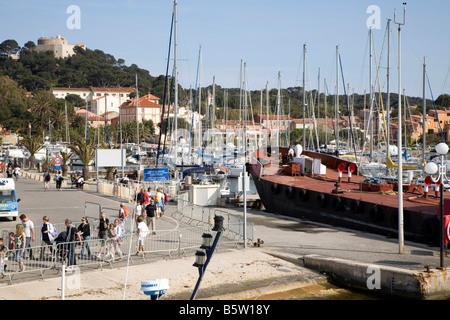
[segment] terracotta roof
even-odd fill
[[[90,90],[94,91],[98,91],[115,92],[136,92],[136,88],[130,87],[119,87],[113,88],[95,87],[90,87]]]
[[[51,90],[56,91],[90,91],[90,89],[88,88],[76,88],[60,87],[52,87]]]
[[[150,100],[159,100],[159,98],[150,94],[149,94],[139,98],[138,106],[141,107],[161,107],[161,105],[156,103]],[[136,99],[134,98],[130,100],[128,100],[121,105],[121,108],[131,108],[136,107]]]

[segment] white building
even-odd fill
[[[52,87],[50,90],[55,97],[64,99],[67,95],[72,94],[78,95],[89,102],[88,110],[98,115],[113,111],[119,113],[119,106],[129,99],[130,101],[130,93],[136,92],[136,88],[130,87],[106,88],[101,87],[79,88]]]
[[[68,44],[66,39],[59,35],[55,38],[48,38],[42,37],[38,39],[38,43],[35,50],[39,52],[52,51],[56,58],[65,58],[74,54],[74,50],[73,49],[77,46],[79,46],[86,50],[85,44]]]

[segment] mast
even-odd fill
[[[260,115],[259,132],[259,144],[258,149],[262,147],[262,127],[261,123],[262,117],[262,112],[263,96],[263,92],[261,89],[260,94]]]
[[[175,166],[177,165],[178,149],[178,144],[177,146],[178,138],[177,113],[178,113],[178,81],[177,58],[177,0],[174,0],[174,72],[175,90],[174,95],[175,93],[174,102],[174,127],[175,149],[174,162]]]
[[[280,144],[280,108],[281,102],[280,104],[281,94],[281,79],[280,70],[278,73],[278,84],[277,103],[277,129],[278,127],[277,134],[277,145],[279,148]]]
[[[401,110],[401,91],[402,85],[401,80],[401,25],[405,25],[405,16],[406,8],[404,4],[403,23],[397,22],[395,18],[396,18],[395,11],[394,12],[394,21],[398,26],[398,61],[399,59],[398,68],[398,121],[398,131],[397,135],[398,155],[398,216],[398,231],[399,251],[400,255],[404,253],[404,245],[403,222],[403,181],[402,174],[403,176],[402,167],[402,136],[401,119],[402,115]]]
[[[303,149],[306,150],[306,126],[305,121],[306,123],[305,112],[306,105],[305,102],[306,95],[305,88],[305,76],[306,56],[306,44],[304,44],[303,47]]]
[[[369,101],[370,106],[369,117],[370,139],[369,138],[370,149],[370,153],[369,157],[371,163],[373,159],[373,105],[373,98],[372,77],[372,36],[373,32],[371,27],[369,30],[369,84],[370,92],[369,97],[370,103]]]
[[[422,156],[422,160],[424,165],[425,163],[425,155],[426,139],[425,135],[426,123],[426,94],[425,85],[426,69],[426,65],[425,58],[424,56],[423,69],[423,115],[423,137]]]
[[[336,126],[336,154],[338,157],[339,153],[339,46],[336,46],[336,108],[335,112]]]
[[[387,157],[390,158],[390,147],[389,149],[390,143],[390,45],[391,23],[392,19],[388,19],[387,27],[388,29],[388,43],[387,64],[387,102],[386,106],[387,112],[387,124],[386,133],[387,137],[386,141]]]
[[[327,88],[326,79],[324,79],[324,99],[325,117],[325,151],[326,153],[328,148],[327,144],[328,142],[327,138],[328,139],[327,135],[328,131],[328,127],[327,112]]]
[[[317,119],[317,128],[316,132],[318,135],[317,130],[318,132],[319,122],[318,124],[320,117],[320,67],[318,70],[318,85],[317,92],[318,96],[317,101],[318,108]],[[317,150],[319,151],[320,146],[319,145],[319,140],[317,140]]]
[[[201,148],[202,143],[202,137],[201,139],[202,134],[202,130],[201,111],[201,69],[202,53],[202,49],[200,45],[199,50],[199,60],[198,85],[199,94],[198,105],[199,105],[198,110],[199,115],[198,120],[199,125],[198,126],[198,148]]]
[[[269,97],[268,80],[266,83],[266,124],[268,132],[267,139],[267,145],[268,145],[272,144],[270,142],[272,126],[269,130],[269,126],[271,123],[269,119]]]

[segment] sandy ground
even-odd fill
[[[280,259],[256,247],[250,247],[246,249],[238,249],[230,251],[214,253],[197,293],[196,300],[206,300],[210,299],[219,300],[235,300],[256,299],[268,294],[302,287],[315,286],[325,281],[324,277],[295,263],[296,257]],[[140,289],[142,280],[168,278],[170,287],[167,293],[160,298],[166,300],[189,300],[199,277],[198,269],[193,266],[194,257],[189,256],[180,258],[163,260],[146,264],[111,269],[107,268],[76,274],[67,274],[64,298],[68,300],[146,300],[150,299]],[[61,278],[50,278],[26,283],[11,284],[0,287],[0,298],[8,300],[52,300],[61,299]]]

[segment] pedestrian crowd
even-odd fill
[[[76,265],[76,258],[91,258],[91,251],[89,247],[89,241],[91,237],[91,226],[87,217],[83,217],[79,226],[75,227],[70,219],[65,220],[66,231],[58,233],[48,216],[44,216],[40,229],[40,240],[41,248],[38,259],[34,256],[31,244],[36,238],[34,223],[24,214],[20,214],[21,223],[17,224],[15,232],[10,232],[7,245],[5,239],[0,238],[0,278],[5,277],[7,258],[11,257],[18,263],[20,272],[25,270],[23,259],[44,260],[46,248],[53,254],[54,244],[63,244],[59,253],[62,259],[67,258],[68,265]],[[161,188],[157,188],[154,196],[150,187],[146,191],[143,187],[137,195],[136,209],[134,213],[138,237],[138,255],[145,253],[144,240],[147,235],[156,233],[156,219],[164,215],[165,207],[168,197]],[[121,248],[125,221],[130,215],[128,208],[121,202],[117,218],[111,224],[104,211],[101,215],[98,225],[95,229],[98,233],[98,237],[101,241],[101,246],[97,258],[113,259],[117,256],[121,261],[123,254]],[[77,244],[81,245],[81,250],[79,256],[74,253]]]
[[[0,168],[1,172],[5,172],[7,178],[13,178],[13,176],[15,177],[16,181],[18,180],[21,170],[21,168],[19,164],[14,159],[14,163],[8,162],[6,165],[4,162],[0,162]]]

